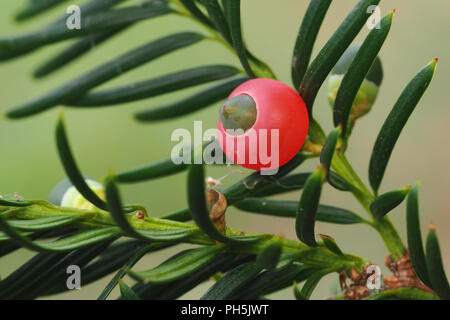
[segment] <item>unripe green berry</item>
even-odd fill
[[[87,210],[92,210],[95,206],[83,197],[76,189],[67,178],[58,184],[52,191],[49,197],[49,201],[57,206],[68,207]],[[88,185],[101,199],[105,199],[105,195],[104,188],[102,184],[94,180],[86,178],[85,180]]]
[[[230,98],[220,107],[219,114],[221,121],[225,129],[230,130],[230,129],[234,130],[241,129],[243,130],[242,134],[253,126],[256,121],[257,114],[257,110],[255,101],[248,95],[241,95]]]
[[[352,122],[361,117],[369,112],[376,99],[378,93],[378,89],[383,79],[383,72],[381,62],[381,60],[377,57],[365,78],[354,100],[352,108],[350,121]],[[337,93],[343,78],[360,47],[360,44],[356,44],[347,49],[347,50],[337,63],[331,73],[328,84],[328,100],[333,108]]]

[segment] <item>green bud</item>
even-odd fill
[[[383,79],[383,72],[381,62],[378,56],[374,62],[374,63],[366,76],[357,94],[353,103],[350,120],[351,124],[357,119],[363,116],[369,112],[376,99],[378,93],[378,89]],[[338,90],[343,78],[354,58],[361,44],[350,46],[343,55],[332,70],[328,85],[328,99],[331,106],[333,107]]]
[[[236,130],[241,128],[244,132],[252,127],[256,121],[257,114],[257,110],[255,101],[248,95],[240,95],[232,98],[228,100],[220,107],[219,114],[223,127],[228,130],[231,129]]]
[[[83,197],[76,189],[67,178],[58,184],[52,191],[49,197],[49,201],[57,206],[68,207],[87,210],[92,210],[95,206]],[[105,195],[104,188],[102,184],[92,179],[86,178],[85,180],[88,185],[101,199],[105,199]]]

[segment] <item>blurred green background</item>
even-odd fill
[[[421,216],[424,233],[430,220],[436,223],[445,259],[446,270],[450,273],[450,200],[448,186],[450,179],[449,161],[450,108],[448,94],[450,79],[450,43],[448,37],[450,30],[450,1],[397,0],[380,2],[383,15],[396,8],[396,13],[390,35],[381,52],[385,75],[377,102],[370,114],[357,123],[348,150],[348,158],[366,182],[369,158],[378,130],[403,88],[419,69],[435,57],[440,58],[435,78],[403,132],[392,156],[381,192],[413,183],[419,177],[422,182],[420,196]],[[66,109],[67,124],[73,150],[84,173],[92,177],[103,177],[109,168],[118,171],[168,157],[173,144],[170,140],[171,132],[177,128],[193,129],[193,120],[202,120],[204,128],[216,127],[218,110],[212,107],[177,120],[148,125],[135,122],[131,116],[135,111],[155,106],[180,98],[199,89],[195,88],[121,106],[87,111]],[[173,16],[167,16],[140,23],[59,72],[43,80],[34,80],[30,75],[38,65],[68,44],[62,43],[47,47],[34,54],[0,64],[0,113],[46,92],[108,60],[161,36],[184,30],[202,30],[194,23],[186,19]],[[55,149],[53,133],[57,109],[24,120],[12,121],[0,120],[0,194],[4,195],[16,192],[27,198],[46,198],[52,187],[65,177]],[[242,2],[243,22],[246,40],[252,51],[272,67],[281,81],[291,84],[290,75],[291,55],[300,23],[309,1],[303,0],[246,0]],[[194,66],[221,63],[238,65],[238,60],[218,44],[206,41],[171,54],[126,74],[103,86],[122,85]],[[186,206],[186,174],[182,173],[171,177],[122,187],[123,197],[130,203],[138,202],[146,205],[151,215],[158,216]],[[338,226],[319,223],[316,231],[334,236],[344,251],[362,256],[382,265],[386,250],[379,236],[366,226]],[[255,232],[271,232],[295,239],[294,220],[246,214],[230,207],[227,217],[228,225]],[[3,0],[0,5],[0,37],[33,30],[64,14],[66,6],[60,6],[42,17],[20,25],[11,20],[13,15],[25,1]],[[318,52],[357,1],[333,1],[313,52]],[[343,206],[365,215],[353,198],[326,186],[322,199],[324,203]],[[331,130],[331,112],[326,97],[326,86],[323,86],[316,101],[314,115],[327,131]],[[95,299],[111,277],[107,277],[99,282],[56,297],[66,299]],[[34,253],[21,250],[0,259],[0,274],[3,279]],[[332,275],[322,281],[312,298],[325,298],[333,295],[337,284],[337,275]],[[141,270],[150,268],[181,248],[177,247],[146,257],[134,268]],[[405,209],[403,204],[390,214],[401,235],[405,239]],[[225,168],[208,168],[208,175],[218,179],[230,171]],[[204,284],[182,298],[198,298],[210,284]],[[291,288],[269,296],[278,299],[292,298]],[[228,185],[241,178],[243,174],[233,173],[223,180],[223,185]],[[317,162],[311,161],[298,170],[305,171],[314,167]],[[299,198],[298,191],[281,197],[295,200]],[[356,42],[362,41],[369,30],[364,27]],[[84,1],[72,1],[66,4],[80,4]],[[140,3],[129,0],[130,5]]]

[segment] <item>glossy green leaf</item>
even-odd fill
[[[158,77],[145,81],[134,83],[119,87],[91,92],[77,100],[69,102],[69,105],[78,107],[103,106],[108,106],[130,102],[154,97],[160,95],[184,89],[206,83],[231,77],[240,71],[234,67],[223,65],[206,66],[193,68]]]
[[[342,127],[340,126],[331,131],[330,133],[327,137],[323,146],[322,149],[320,156],[320,161],[324,168],[327,176],[328,177],[333,156],[335,152],[339,137],[340,136],[342,131]]]
[[[305,102],[309,112],[310,118],[312,117],[312,108],[314,101],[319,89],[334,66],[342,55],[352,42],[366,22],[370,14],[367,12],[367,8],[372,5],[377,5],[381,0],[360,0],[320,51],[308,68],[300,85],[299,92]]]
[[[281,178],[285,176],[302,164],[308,157],[305,153],[300,152],[292,158],[288,163],[280,167],[275,175],[267,176],[262,175],[258,172],[253,173],[229,187],[221,191],[225,196],[227,200],[228,205],[232,205],[237,202],[245,198],[253,195],[258,193],[262,189],[266,186]]]
[[[125,30],[125,27],[112,31],[90,35],[83,38],[68,46],[68,47],[49,59],[41,65],[39,65],[33,73],[34,78],[41,78],[47,76],[69,64],[73,62],[92,50],[93,49],[121,32]]]
[[[392,191],[383,194],[377,197],[370,205],[370,209],[375,218],[379,220],[403,202],[403,201],[410,191],[411,187],[407,186],[407,187],[402,188]]]
[[[428,273],[433,290],[438,294],[441,299],[446,300],[450,300],[450,285],[447,278],[442,260],[440,247],[437,235],[435,229],[434,225],[432,224],[429,231],[427,238],[426,245],[426,258]]]
[[[121,183],[134,183],[158,178],[163,177],[181,172],[187,169],[187,165],[183,163],[177,164],[170,158],[166,159],[151,163],[137,168],[122,172],[117,175],[117,181]],[[217,143],[217,140],[212,140],[214,141],[204,143],[203,147],[205,148],[213,143]],[[192,154],[193,147],[192,145],[190,151]],[[180,156],[184,154],[181,152]]]
[[[3,243],[9,242],[7,243],[11,242],[11,237],[10,237],[5,233],[0,231],[0,243],[5,244]],[[23,232],[22,234],[25,236],[29,236],[31,237],[34,233],[32,232]]]
[[[189,12],[192,16],[206,26],[210,28],[215,29],[216,28],[213,22],[199,9],[194,0],[180,0],[180,1],[183,5]]]
[[[230,29],[227,20],[221,7],[217,0],[201,0],[207,10],[209,16],[218,30],[226,41],[231,44],[233,43],[231,36]]]
[[[307,279],[314,273],[315,269],[312,269],[303,265],[295,264],[291,264],[282,269],[271,271],[265,271],[261,273],[249,283],[234,294],[229,298],[235,300],[249,300],[256,299],[260,297],[277,291],[287,287],[291,286],[294,281],[301,282]]]
[[[266,78],[275,79],[277,78],[275,74],[268,64],[254,56],[247,48],[246,53],[247,57],[254,72],[259,78]]]
[[[65,102],[76,99],[84,94],[88,91],[110,80],[146,63],[176,50],[196,43],[203,39],[203,36],[197,33],[186,32],[170,35],[153,41],[106,63],[67,83],[61,87],[43,96],[10,111],[6,113],[7,117],[12,119],[26,117],[49,109]]]
[[[234,0],[218,0],[218,2],[220,2],[222,8],[224,13],[225,18],[226,18],[228,23],[229,23],[230,9],[229,11],[230,5],[228,2],[236,1]],[[200,1],[204,1],[202,0],[197,0]]]
[[[283,217],[295,218],[298,210],[298,202],[296,201],[267,199],[261,198],[253,198],[249,197],[234,204],[235,207],[244,211]],[[317,209],[316,219],[319,221],[340,224],[351,224],[362,223],[365,221],[356,214],[348,210],[331,206],[323,205],[319,205]]]
[[[341,176],[335,172],[331,170],[330,170],[327,178],[329,184],[338,190],[343,191],[351,191],[355,188]]]
[[[325,247],[332,252],[338,255],[343,255],[343,253],[339,246],[337,244],[334,238],[331,237],[326,235],[321,234],[320,237],[322,240]]]
[[[27,5],[18,12],[15,16],[15,21],[20,22],[25,21],[40,15],[57,6],[68,0],[45,0],[31,1],[29,0]]]
[[[133,237],[138,237],[138,234],[141,239],[153,240],[151,241],[166,242],[180,241],[189,237],[197,230],[193,228],[184,228],[182,229],[175,229],[153,230],[141,230]]]
[[[69,228],[63,228],[61,229],[47,231],[29,232],[23,232],[21,233],[26,236],[31,240],[42,239],[52,239],[63,236],[66,236],[74,231]],[[21,248],[18,244],[4,233],[0,231],[0,257],[4,256],[12,252]]]
[[[68,273],[68,266],[75,265],[81,268],[80,270],[87,264],[103,252],[114,240],[110,240],[86,248],[82,248],[75,251],[71,252],[62,258],[57,262],[39,275],[38,279],[34,279],[27,289],[23,290],[20,296],[16,296],[15,299],[35,299],[47,295],[48,290],[56,284],[64,284],[67,290],[68,277],[71,273]]]
[[[98,258],[81,268],[82,278],[82,286],[85,286],[106,276],[118,270],[126,264],[129,259],[139,250],[149,244],[139,240],[126,240],[124,241],[118,241],[109,246],[106,250],[99,255]],[[55,284],[45,292],[45,295],[52,295],[67,291],[66,281]],[[161,244],[157,249],[167,247],[167,244]]]
[[[223,251],[224,247],[223,245],[213,245],[184,251],[176,257],[157,267],[147,271],[142,271],[138,272],[134,271],[129,271],[129,274],[134,278],[138,280],[153,283],[163,283],[172,281],[177,279],[182,278],[195,272],[215,259],[215,257]]]
[[[223,254],[222,256],[217,258],[206,266],[201,269],[197,271],[193,274],[183,279],[180,279],[173,283],[156,298],[162,297],[160,299],[176,299],[193,289],[198,285],[208,280],[219,272],[225,273],[234,268],[249,260],[248,256],[237,257],[237,258],[232,255],[228,254]]]
[[[90,1],[83,3],[80,7],[81,12],[86,16],[88,15],[92,15],[94,13],[102,12],[129,0],[103,0],[101,1]],[[57,21],[52,24],[56,24],[61,21],[67,21],[67,14],[65,12]],[[141,5],[146,5],[155,1],[155,2],[160,1],[167,1],[165,0],[144,0]]]
[[[120,289],[121,297],[124,300],[141,300],[141,299],[124,281],[119,279],[118,281]]]
[[[36,255],[5,278],[0,281],[0,299],[4,300],[7,299],[11,299],[20,294],[24,289],[29,288],[29,286],[36,279],[41,279],[40,277],[50,268],[65,256],[67,253],[52,253],[44,252]]]
[[[296,232],[298,239],[310,246],[316,246],[315,233],[315,224],[317,211],[319,204],[322,187],[325,177],[325,168],[322,166],[318,166],[316,170],[312,173],[306,182],[299,202],[296,220]]]
[[[129,25],[129,24],[163,14],[172,12],[165,2],[155,2],[154,5],[148,7],[136,6],[132,6],[111,10],[106,10],[90,14],[81,21],[81,29],[68,29],[66,23],[66,19],[62,19],[41,29],[23,34],[0,39],[0,60],[4,60],[13,58],[18,55],[32,51],[46,45],[71,38],[78,37],[100,32],[105,32]]]
[[[212,222],[209,216],[209,212],[206,203],[204,170],[203,165],[195,164],[191,164],[188,173],[188,202],[190,211],[193,219],[200,229],[211,238],[217,241],[226,243],[231,242],[251,242],[256,241],[260,238],[253,236],[237,236],[229,237],[220,233]]]
[[[33,74],[34,77],[39,78],[46,76],[58,70],[74,61],[109,39],[126,29],[129,25],[111,31],[89,35],[68,46],[68,47],[49,59],[41,65],[37,67]],[[91,1],[79,7],[84,17],[93,13],[102,11],[112,7],[126,0],[105,0],[101,1]],[[144,6],[151,5],[154,1],[147,1],[141,4]],[[159,10],[159,14],[165,14],[169,12]],[[62,20],[66,20],[65,16]]]
[[[15,200],[5,199],[1,197],[0,198],[0,206],[13,207],[23,207],[27,206],[32,205],[32,203],[24,200]]]
[[[29,220],[10,220],[8,221],[11,226],[17,229],[24,231],[38,231],[51,230],[71,225],[78,221],[80,218],[76,216],[72,215],[59,215],[53,216],[48,217]]]
[[[310,3],[302,21],[294,49],[292,61],[292,80],[295,88],[298,88],[303,78],[311,58],[313,47],[327,11],[332,1],[333,0],[312,0]]]
[[[297,287],[297,286],[294,287],[298,290],[294,290],[296,299],[299,300],[309,300],[313,292],[322,278],[326,275],[333,271],[327,270],[320,270],[318,271],[317,271],[310,277],[307,279],[300,292]]]
[[[127,270],[135,265],[145,254],[159,250],[167,247],[169,245],[165,244],[151,243],[153,244],[142,245],[134,250],[130,252],[123,252],[122,256],[116,258],[115,260],[114,257],[119,254],[123,251],[114,252],[114,255],[109,254],[101,257],[97,263],[93,262],[92,266],[88,266],[83,272],[84,275],[83,278],[86,283],[93,278],[97,278],[99,276],[96,274],[89,273],[90,270],[97,271],[95,268],[101,268],[102,264],[106,263],[109,259],[113,260],[107,265],[109,266],[114,263],[117,263],[117,259],[122,259],[123,262],[120,265],[120,269],[111,280],[102,292],[98,298],[98,300],[105,300],[109,296],[110,292],[114,289],[117,284],[118,279],[122,278],[126,274]],[[124,262],[123,256],[127,259]],[[103,274],[107,273],[103,269]]]
[[[241,288],[251,281],[261,272],[263,268],[257,263],[253,262],[247,262],[249,263],[242,264],[227,273],[221,278],[202,296],[201,300],[226,300],[230,298],[233,293],[237,292]]]
[[[387,290],[371,295],[363,300],[440,300],[437,296],[428,292],[416,288],[408,287],[401,287],[403,288],[391,289]]]
[[[123,2],[129,0],[104,0],[100,1],[90,1],[86,2],[79,6],[82,13],[85,17],[92,14],[101,12],[106,11],[111,8]],[[60,17],[48,25],[58,25],[63,22],[66,23],[67,21],[67,13],[64,12]],[[158,0],[146,0],[141,4],[144,5],[150,3],[154,1],[160,1]],[[160,0],[165,1],[167,0]]]
[[[309,126],[308,135],[312,142],[316,144],[323,145],[325,142],[327,136],[318,121],[313,118],[309,120]]]
[[[347,127],[348,121],[354,100],[365,78],[373,64],[390,30],[394,13],[392,12],[381,19],[381,20],[371,31],[359,49],[353,61],[344,76],[336,96],[334,107],[334,126],[342,125],[342,137],[346,136]]]
[[[138,283],[132,288],[144,299],[164,299],[171,300],[180,298],[184,294],[188,292],[209,279],[219,272],[226,272],[243,263],[248,262],[251,256],[245,255],[237,256],[227,252],[225,252],[220,254],[212,261],[194,273],[180,279],[168,283],[156,284],[152,283],[148,284]]]
[[[162,217],[164,219],[170,220],[183,222],[188,221],[192,219],[191,214],[189,210],[189,208],[183,208],[185,209],[178,210],[170,213]]]
[[[233,41],[235,41],[232,37],[230,24],[233,19],[237,19],[236,13],[230,13],[230,8],[236,4],[232,4],[237,0],[221,0],[222,6],[224,10],[222,12],[217,0],[201,0],[200,2],[205,6],[211,18],[214,22],[214,29],[217,30],[228,43],[233,46]],[[237,53],[239,58],[246,57],[252,71],[250,74],[254,73],[260,78],[269,78],[276,79],[276,76],[269,66],[263,61],[259,59],[246,48],[241,48],[238,50],[245,50]],[[236,20],[232,23],[235,23],[233,32],[237,32],[236,24],[241,22]],[[243,41],[241,46],[244,46]],[[240,36],[242,39],[242,34]],[[231,17],[232,15],[236,16]]]
[[[64,120],[62,112],[60,114],[57,123],[55,132],[57,149],[59,154],[60,160],[64,168],[66,174],[72,184],[83,197],[90,202],[96,206],[101,209],[106,210],[107,207],[105,202],[90,188],[86,182],[84,177],[79,169],[77,164],[73,156],[70,146],[65,128]]]
[[[383,177],[389,160],[395,145],[405,124],[426,90],[431,81],[437,65],[437,59],[434,59],[419,72],[407,86],[402,93],[384,123],[379,133],[372,152],[369,168],[369,177],[370,183],[374,191],[377,193]]]
[[[248,80],[250,78],[243,76],[225,81],[217,85],[212,86],[191,96],[185,98],[168,104],[147,110],[140,111],[135,114],[136,120],[148,122],[165,120],[180,117],[200,110],[227,98],[232,91],[239,85]]]
[[[266,245],[261,251],[258,255],[256,261],[260,266],[268,270],[272,270],[276,268],[280,259],[280,257],[282,253],[282,246],[280,242],[274,241]]]
[[[126,235],[144,240],[161,241],[174,241],[183,239],[190,236],[193,230],[192,228],[178,229],[152,230],[137,230],[131,225],[129,220],[134,218],[127,217],[123,211],[119,193],[115,183],[115,176],[108,176],[105,181],[105,190],[108,209],[114,221],[123,231]]]
[[[257,197],[263,197],[275,195],[297,190],[302,189],[305,183],[311,172],[301,173],[291,174],[283,177],[277,180],[275,180],[271,183],[264,186],[258,189],[257,193],[251,194]]]
[[[283,251],[280,256],[277,266],[272,270],[268,270],[271,271],[280,270],[290,265],[300,258],[302,254],[302,252],[298,251]]]
[[[307,300],[302,294],[298,287],[297,283],[298,282],[294,281],[293,286],[293,290],[294,296],[296,300]]]
[[[81,231],[75,234],[60,240],[56,240],[48,243],[38,243],[33,241],[10,225],[4,217],[0,214],[0,229],[13,240],[20,245],[31,250],[41,252],[45,251],[54,252],[62,252],[71,251],[92,245],[119,237],[121,234],[120,229],[115,227],[102,227],[85,231]]]
[[[233,45],[235,49],[241,63],[248,76],[252,78],[256,77],[250,65],[247,57],[247,53],[243,38],[241,27],[241,0],[234,0],[232,1],[224,1],[224,9],[229,26],[230,33]]]
[[[424,249],[422,241],[422,237],[420,225],[419,206],[418,192],[419,186],[419,182],[413,186],[408,195],[407,202],[407,215],[406,219],[407,225],[407,235],[408,247],[412,265],[416,273],[423,283],[430,287],[431,287],[431,283],[429,279]]]
[[[121,183],[135,183],[163,177],[181,172],[187,168],[187,164],[175,164],[171,158],[166,159],[151,163],[147,165],[133,169],[121,172],[122,173],[117,174],[117,180]]]

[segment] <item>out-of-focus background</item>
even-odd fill
[[[358,122],[349,145],[348,157],[362,178],[367,182],[367,169],[373,144],[381,125],[403,88],[421,67],[435,57],[440,57],[438,68],[432,83],[404,130],[396,146],[383,182],[381,192],[413,183],[420,178],[422,182],[420,193],[421,218],[424,234],[429,221],[435,221],[445,259],[446,270],[450,273],[450,214],[449,169],[450,105],[448,96],[450,79],[450,1],[397,0],[380,2],[383,15],[395,8],[396,12],[391,32],[380,54],[383,63],[385,75],[377,101],[371,113]],[[179,119],[147,125],[135,122],[131,114],[137,111],[178,99],[198,90],[194,88],[148,100],[108,108],[89,110],[65,109],[69,134],[76,157],[85,175],[101,178],[110,168],[119,171],[168,157],[174,144],[170,140],[171,132],[177,128],[193,129],[193,120],[203,120],[203,128],[214,128],[217,123],[217,108],[212,107]],[[30,74],[41,63],[66,46],[67,42],[47,47],[31,55],[0,64],[0,113],[46,92],[108,60],[161,36],[184,30],[203,30],[193,22],[174,16],[166,16],[139,23],[68,67],[43,80],[34,80]],[[31,199],[47,198],[50,191],[64,176],[55,148],[53,133],[57,110],[53,110],[19,121],[0,120],[0,195],[16,193]],[[291,55],[300,23],[309,2],[305,0],[246,0],[242,2],[243,25],[246,40],[252,51],[272,67],[281,81],[291,84],[290,73]],[[204,42],[176,52],[123,75],[103,86],[121,85],[196,66],[220,63],[239,65],[238,59],[214,42]],[[141,203],[146,205],[151,215],[159,216],[186,206],[186,173],[170,177],[122,187],[123,197],[129,203]],[[381,265],[387,253],[383,243],[375,231],[366,226],[341,226],[319,223],[316,231],[334,236],[344,251],[365,257]],[[255,232],[277,233],[295,239],[294,220],[254,215],[230,207],[227,217],[228,225]],[[23,24],[16,24],[11,17],[26,1],[2,0],[0,6],[0,37],[34,30],[60,16],[64,15],[67,5],[84,3],[76,0],[58,7],[42,17]],[[318,37],[314,52],[318,52],[357,1],[333,1]],[[323,203],[346,207],[364,215],[358,204],[350,195],[338,192],[327,185],[322,197]],[[332,128],[331,113],[326,97],[326,86],[322,87],[314,108],[314,115],[328,132]],[[0,276],[4,278],[34,254],[24,249],[0,259]],[[95,299],[112,275],[99,282],[52,298],[73,299]],[[336,294],[337,276],[332,274],[323,280],[312,298],[325,298]],[[138,270],[148,269],[181,248],[177,247],[148,256],[134,267]],[[390,214],[402,237],[405,241],[405,208],[404,203]],[[207,283],[187,294],[182,298],[198,298],[211,283]],[[208,175],[218,178],[230,172],[225,168],[208,168]],[[279,299],[291,299],[293,291],[289,288],[268,297]],[[225,186],[243,177],[238,173],[234,173],[222,181]],[[278,198],[297,200],[300,192],[294,192]],[[305,171],[314,167],[317,162],[311,161],[297,170]],[[356,42],[361,42],[368,33],[368,28],[363,28]],[[140,2],[128,0],[129,5]]]

